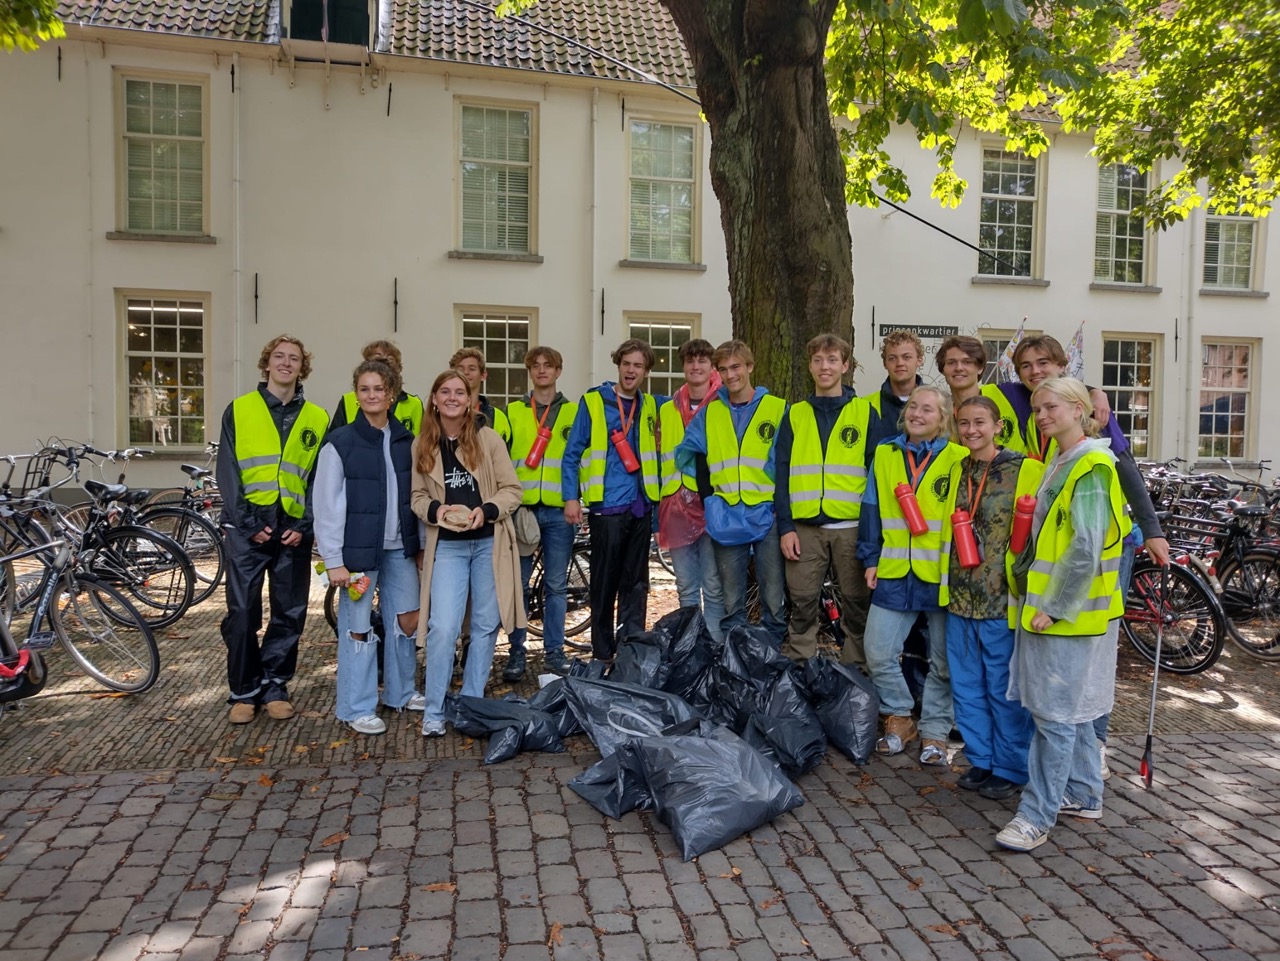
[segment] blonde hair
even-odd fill
[[[1031,394],[1032,403],[1039,393],[1048,392],[1068,402],[1081,405],[1082,411],[1080,426],[1087,437],[1098,437],[1100,432],[1099,427],[1092,415],[1093,404],[1086,385],[1077,379],[1063,376],[1044,379]]]
[[[889,349],[905,344],[909,344],[913,346],[920,361],[924,361],[924,348],[921,340],[913,331],[903,330],[895,330],[884,336],[882,340],[880,354],[882,361],[886,359]]]
[[[460,461],[472,474],[479,468],[482,456],[477,420],[473,413],[476,397],[474,390],[464,376],[454,368],[438,374],[432,385],[429,397],[430,403],[423,416],[415,470],[419,473],[425,475],[430,473],[434,466],[441,439],[444,434],[439,412],[434,403],[435,394],[450,379],[459,379],[467,391],[469,416],[465,417],[458,438],[457,456]]]
[[[906,408],[919,392],[930,393],[936,396],[939,402],[939,408],[942,414],[942,424],[938,436],[950,439],[955,435],[955,428],[953,412],[953,400],[949,392],[937,386],[928,384],[920,384],[913,389],[899,416],[897,426],[898,430],[906,432]]]
[[[302,383],[309,377],[312,371],[312,354],[306,350],[301,340],[290,335],[279,335],[268,342],[261,352],[258,365],[258,370],[262,375],[266,375],[271,355],[280,344],[287,343],[297,346],[302,355],[302,361],[297,382]]]

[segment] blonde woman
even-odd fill
[[[462,694],[483,698],[499,626],[508,632],[526,625],[520,590],[519,556],[511,516],[522,500],[522,489],[504,442],[491,427],[476,425],[474,392],[459,371],[450,370],[436,376],[414,451],[412,509],[427,524],[421,580],[420,639],[426,634],[424,737],[444,734],[443,702],[452,676],[456,641],[471,598],[471,640],[463,676]]]

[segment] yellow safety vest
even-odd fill
[[[994,384],[983,384],[980,390],[981,395],[993,401],[999,410],[1001,424],[995,440],[997,446],[1023,454],[1027,453],[1026,441],[1019,426],[1017,414],[1005,394]]]
[[[598,390],[590,390],[582,399],[590,414],[591,430],[589,446],[584,457],[587,478],[585,504],[603,503],[607,452],[611,444],[608,431],[603,397]],[[650,501],[657,502],[661,496],[658,475],[657,427],[656,405],[652,395],[640,393],[641,404],[638,428],[640,450],[634,452],[640,462],[644,493]]]
[[[577,411],[577,402],[563,401],[551,426],[551,437],[537,468],[529,468],[524,464],[537,436],[538,422],[529,403],[522,400],[513,402],[508,407],[506,413],[512,432],[511,450],[513,464],[523,489],[522,503],[526,505],[539,505],[563,507],[564,503],[561,486],[563,458],[567,440]]]
[[[316,461],[321,443],[328,427],[328,414],[316,404],[305,402],[290,430],[282,451],[278,429],[265,400],[258,390],[238,397],[232,404],[235,429],[235,451],[245,499],[252,504],[265,506],[280,502],[287,516],[299,518],[305,514],[307,480]]]
[[[1051,438],[1041,438],[1034,421],[1034,415],[1030,415],[1028,419],[1025,430],[1026,453],[1028,457],[1047,463],[1052,460],[1058,451],[1057,442]]]
[[[490,426],[494,429],[506,444],[510,446],[512,439],[512,430],[508,417],[501,408],[493,407],[493,422]]]
[[[1124,510],[1124,503],[1113,459],[1102,451],[1093,451],[1083,455],[1074,463],[1063,487],[1049,509],[1036,540],[1034,558],[1027,575],[1027,596],[1022,606],[1021,627],[1031,632],[1031,621],[1039,610],[1039,603],[1048,587],[1053,567],[1064,554],[1076,536],[1071,517],[1071,501],[1075,487],[1081,478],[1098,466],[1106,467],[1109,476],[1109,491],[1112,513],[1102,554],[1090,584],[1088,597],[1080,614],[1072,621],[1057,621],[1046,631],[1034,633],[1070,636],[1091,636],[1105,633],[1109,621],[1124,614],[1124,601],[1117,586],[1124,537],[1131,527]]]
[[[673,494],[682,486],[696,492],[697,488],[696,478],[682,473],[675,466],[675,452],[685,434],[685,425],[680,411],[673,400],[669,400],[659,408],[659,431],[661,496],[665,498]]]
[[[899,579],[912,572],[923,582],[939,585],[939,604],[944,607],[949,599],[949,558],[951,543],[951,514],[954,509],[956,494],[951,478],[953,466],[968,456],[968,450],[961,445],[950,443],[932,456],[915,489],[916,498],[927,525],[926,533],[916,536],[911,535],[894,490],[902,483],[909,483],[905,452],[895,444],[886,444],[878,448],[873,464],[881,520],[883,541],[877,572],[880,579]]]
[[[416,395],[406,393],[405,398],[397,401],[391,408],[390,416],[399,421],[415,437],[420,434],[424,408],[421,398]],[[344,393],[343,400],[347,423],[353,423],[359,407],[355,391]]]
[[[788,487],[793,517],[798,519],[815,518],[821,513],[835,520],[857,520],[867,481],[866,466],[866,443],[871,405],[869,401],[854,397],[844,405],[823,450],[817,422],[812,405],[807,401],[792,405],[789,415],[793,436]]]
[[[719,397],[711,401],[706,410],[706,436],[710,481],[715,493],[731,505],[741,503],[755,505],[773,501],[776,482],[766,471],[769,452],[775,442],[778,428],[786,409],[784,398],[766,394],[760,400],[746,429],[740,447],[729,405]]]
[[[876,411],[879,416],[882,412],[882,395],[881,390],[877,389],[874,393],[864,396],[872,408]]]
[[[1025,457],[1020,467],[1015,490],[1015,511],[1017,499],[1026,496],[1036,497],[1045,467],[1044,462]],[[1015,576],[1013,570],[1016,557],[1010,550],[1006,550],[1005,561],[1006,583],[1008,587],[1008,626],[1012,629],[1017,627],[1017,609],[1020,599],[1015,589]]]

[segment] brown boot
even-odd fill
[[[292,718],[295,712],[291,703],[286,700],[276,700],[265,703],[265,708],[266,712],[270,718],[277,720],[282,720]]]
[[[882,755],[895,755],[904,751],[908,743],[917,737],[917,728],[914,719],[909,716],[889,716],[885,718],[884,735],[877,743],[876,752]]]
[[[239,701],[232,704],[228,717],[229,723],[238,725],[247,724],[253,721],[256,711],[256,705],[250,702]]]

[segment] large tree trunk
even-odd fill
[[[844,169],[829,112],[823,58],[835,0],[660,0],[672,14],[694,62],[699,96],[711,129],[710,168],[712,184],[719,199],[726,242],[734,335],[749,343],[757,359],[754,381],[793,401],[811,392],[803,346],[816,333],[833,332],[852,340],[853,283],[851,245],[844,194]]]

